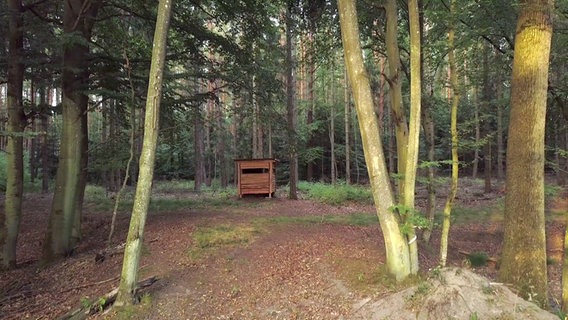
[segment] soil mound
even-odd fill
[[[356,311],[354,319],[389,319],[412,320],[463,319],[510,319],[557,320],[558,316],[543,310],[533,303],[520,298],[504,285],[491,282],[487,279],[468,270],[459,268],[448,268],[433,271],[429,279],[416,286],[404,290],[375,301],[369,299],[362,301],[355,307]]]

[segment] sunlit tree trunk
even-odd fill
[[[548,306],[546,251],[544,206],[544,163],[545,159],[544,144],[549,59],[552,33],[553,1],[533,0],[520,1],[516,33],[511,88],[511,104],[506,161],[507,165],[504,228],[504,237],[500,278],[503,282],[513,284],[524,297],[537,301],[543,306]]]
[[[133,304],[138,274],[138,270],[143,240],[144,230],[151,193],[156,150],[158,134],[159,114],[162,91],[163,74],[165,62],[167,36],[172,8],[172,0],[160,0],[159,5],[153,44],[152,56],[146,105],[146,114],[144,128],[144,137],[139,166],[139,175],[126,244],[119,288],[115,304],[119,306]]]
[[[440,266],[445,267],[446,265],[448,249],[448,242],[450,227],[450,218],[454,200],[457,193],[459,168],[458,155],[458,143],[457,120],[458,107],[460,98],[460,92],[458,80],[458,73],[456,64],[454,43],[455,33],[456,0],[452,0],[450,6],[450,13],[451,15],[448,36],[448,56],[450,71],[450,81],[452,92],[451,119],[451,137],[452,171],[450,191],[444,207],[443,216],[443,221],[440,245]]]
[[[404,184],[401,202],[405,208],[409,210],[414,210],[416,174],[419,152],[419,143],[421,108],[421,71],[420,54],[421,50],[418,5],[418,0],[408,0],[409,20],[410,42],[410,109],[409,118],[406,162],[404,168]],[[410,251],[411,267],[411,273],[416,274],[419,268],[417,243],[415,233],[412,227],[408,233]]]
[[[16,267],[16,247],[21,216],[23,192],[23,133],[25,125],[25,117],[22,98],[22,91],[24,74],[23,53],[23,28],[22,5],[21,0],[8,0],[9,18],[8,53],[8,83],[7,90],[8,132],[6,154],[6,175],[5,212],[0,214],[0,269],[11,269]]]
[[[368,76],[363,63],[357,21],[357,12],[354,0],[339,0],[338,4],[345,61],[358,116],[364,153],[373,196],[385,244],[387,266],[389,271],[398,281],[406,278],[411,272],[411,253],[406,236],[402,234],[399,224],[400,220],[396,212],[391,209],[395,203],[386,166],[377,118],[374,111],[373,99]]]

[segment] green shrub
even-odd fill
[[[370,189],[370,188],[357,185],[349,185],[343,182],[336,183],[335,185],[330,184],[301,182],[299,185],[299,189],[306,192],[307,198],[324,203],[332,205],[339,205],[348,202],[353,202],[369,204],[373,203],[372,195]]]

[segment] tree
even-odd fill
[[[121,280],[115,304],[119,306],[133,304],[138,274],[138,269],[143,239],[145,223],[150,199],[158,134],[159,116],[166,51],[167,37],[172,8],[172,0],[160,0],[154,38],[146,104],[143,145],[140,160],[138,181],[126,245],[121,276]]]
[[[8,134],[7,151],[5,212],[0,215],[0,268],[8,269],[16,267],[16,248],[21,212],[23,192],[23,133],[25,125],[25,117],[22,99],[22,93],[24,73],[23,54],[23,28],[22,5],[21,0],[8,0],[9,18],[8,78],[7,98],[8,116]]]
[[[450,83],[452,91],[451,118],[451,138],[452,170],[450,191],[444,207],[444,215],[440,245],[440,265],[445,268],[447,257],[449,232],[450,228],[450,217],[454,199],[457,193],[458,185],[459,164],[458,153],[458,143],[457,120],[458,107],[460,99],[460,95],[458,79],[458,73],[455,56],[455,24],[456,0],[452,0],[450,6],[450,22],[448,34],[448,57],[450,72]]]
[[[389,271],[398,281],[406,278],[411,272],[411,256],[407,237],[402,232],[400,224],[401,220],[394,208],[394,198],[384,157],[378,122],[374,110],[372,94],[368,76],[363,63],[361,47],[359,41],[359,33],[355,0],[338,0],[338,4],[345,63],[355,103],[358,118],[365,158],[373,196],[385,243],[387,267]]]
[[[286,18],[286,104],[287,108],[288,134],[289,176],[289,199],[297,199],[298,165],[297,134],[297,117],[295,89],[296,84],[295,77],[295,68],[293,34],[294,23],[292,14],[293,6],[293,2],[288,0],[287,4],[285,20]]]
[[[511,88],[511,107],[506,160],[507,164],[503,253],[500,274],[501,280],[517,287],[523,296],[538,301],[542,306],[547,306],[547,274],[544,206],[544,141],[549,62],[552,32],[553,0],[525,0],[520,2],[520,10],[516,30],[514,57]]]
[[[408,0],[409,22],[410,44],[410,107],[409,128],[407,144],[407,156],[405,163],[403,174],[404,184],[402,198],[403,210],[409,210],[409,215],[414,215],[414,203],[416,178],[416,174],[419,152],[419,143],[421,108],[421,59],[420,26],[418,10],[418,0]],[[411,266],[411,274],[417,274],[419,265],[416,237],[414,230],[414,226],[412,221],[402,221],[410,225],[408,232]],[[410,220],[408,216],[404,220]]]
[[[59,256],[70,254],[80,238],[80,229],[82,205],[86,180],[87,158],[87,116],[88,98],[87,93],[89,78],[88,59],[89,49],[88,44],[94,23],[101,1],[79,0],[71,0],[64,3],[63,30],[69,41],[63,49],[63,64],[62,79],[63,101],[62,105],[63,123],[60,154],[55,186],[55,190],[46,238],[43,250],[43,260],[48,262]]]

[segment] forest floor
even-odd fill
[[[155,276],[160,280],[142,291],[141,303],[133,307],[99,313],[90,317],[98,319],[406,319],[400,308],[413,308],[408,319],[413,319],[425,303],[416,300],[421,293],[429,292],[427,296],[434,296],[440,283],[451,284],[453,280],[430,282],[438,260],[439,231],[434,231],[430,244],[419,243],[422,276],[400,284],[387,277],[384,268],[384,244],[373,206],[360,204],[326,205],[309,200],[288,201],[283,194],[275,198],[229,198],[218,203],[196,201],[200,196],[188,191],[178,190],[153,195],[157,198],[186,201],[187,207],[168,207],[167,202],[153,201],[155,210],[150,213],[146,228],[140,279]],[[130,216],[125,212],[118,215],[114,247],[118,249],[101,260],[97,254],[105,248],[111,220],[110,210],[103,210],[95,203],[87,203],[84,218],[83,240],[72,256],[48,266],[38,264],[52,196],[39,194],[26,194],[18,248],[18,266],[16,270],[0,273],[0,319],[56,319],[77,308],[109,292],[118,286],[122,260],[120,244],[125,239]],[[501,251],[503,193],[483,194],[483,184],[472,180],[463,180],[456,202],[450,238],[448,265],[459,268],[444,274],[443,279],[454,279],[454,275],[463,274],[468,278],[451,290],[463,299],[474,296],[473,291],[494,297],[501,288],[488,290],[497,275],[496,265]],[[567,202],[559,198],[548,201],[547,225],[551,303],[555,308],[560,298],[561,268],[564,226],[563,214],[567,209]],[[505,305],[493,304],[511,317],[499,315],[495,319],[524,318],[547,319],[551,316],[518,315],[520,301]],[[476,303],[466,304],[470,316],[464,317],[457,311],[443,311],[426,319],[436,319],[442,314],[449,317],[478,319]],[[493,259],[486,266],[472,267],[466,258],[466,253],[483,252]],[[442,207],[446,195],[443,189],[438,191],[438,205]],[[416,204],[425,205],[425,195],[420,188]],[[450,301],[447,291],[443,291],[440,298]],[[440,307],[440,301],[426,312]],[[390,305],[390,314],[378,310],[387,310]],[[459,286],[465,293],[456,291]]]

